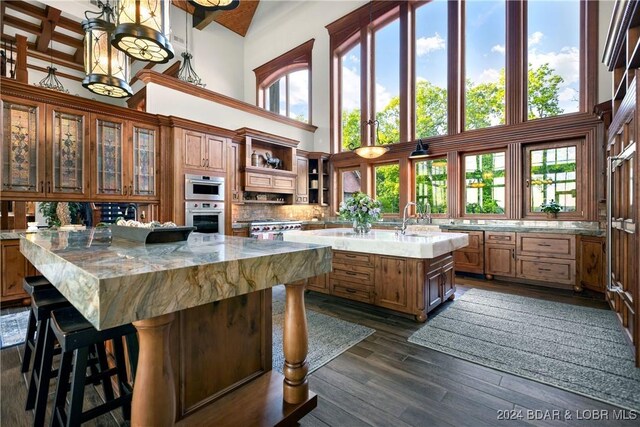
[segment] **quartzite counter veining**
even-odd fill
[[[161,315],[263,289],[282,283],[288,283],[331,271],[331,249],[325,246],[239,238],[227,236],[193,233],[186,242],[149,245],[111,238],[94,229],[84,231],[72,232],[46,231],[22,237],[20,246],[23,254],[97,329],[103,329]]]

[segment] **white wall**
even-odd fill
[[[298,148],[310,151],[314,150],[314,133],[305,130],[232,108],[150,82],[147,86],[147,111],[151,113],[176,116],[233,130],[246,127],[282,136],[300,141]]]
[[[315,39],[312,58],[312,124],[318,127],[314,137],[314,151],[330,152],[329,131],[329,74],[330,64],[329,37],[326,25],[356,9],[367,2],[363,0],[351,1],[297,1],[292,7],[291,2],[267,1],[261,0],[244,43],[244,100],[255,105],[256,90],[255,75],[252,70],[299,45],[313,38]]]

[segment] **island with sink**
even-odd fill
[[[409,228],[404,234],[400,231],[374,229],[367,233],[355,233],[352,229],[342,228],[288,232],[283,235],[284,241],[321,244],[331,246],[333,250],[332,272],[305,279],[307,289],[375,305],[402,314],[412,316],[419,322],[426,321],[428,313],[448,299],[453,299],[455,292],[455,268],[452,252],[468,245],[468,235],[463,233],[445,233],[432,230],[428,227]]]

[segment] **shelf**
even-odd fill
[[[246,204],[277,204],[282,205],[286,203],[285,201],[281,201],[265,200],[264,201],[260,200],[243,200],[243,203]]]

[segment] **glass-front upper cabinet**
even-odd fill
[[[447,214],[447,158],[435,159],[423,160],[415,162],[415,199],[417,206],[415,212],[425,214]]]
[[[35,103],[29,103],[22,101],[15,102],[11,99],[3,97],[3,131],[2,154],[2,192],[5,197],[6,192],[23,193],[44,193],[44,155],[42,143],[44,128],[40,115],[43,109],[42,105]]]
[[[87,147],[88,141],[88,115],[59,108],[49,107],[48,116],[53,120],[50,127],[51,137],[47,138],[50,143],[52,153],[48,167],[46,191],[50,193],[56,193],[68,195],[84,195],[86,188],[86,180],[89,168]]]
[[[474,215],[479,214],[484,215],[505,216],[506,180],[506,152],[501,151],[499,152],[494,152],[475,154],[468,154],[463,157],[465,192],[465,215]]]
[[[157,146],[157,131],[155,128],[143,127],[137,125],[133,125],[133,181],[132,188],[129,194],[133,196],[155,196],[156,192],[156,168]]]
[[[124,123],[120,121],[97,118],[92,121],[95,126],[95,132],[94,130],[96,148],[95,161],[96,166],[94,170],[95,182],[95,186],[94,191],[95,195],[121,195],[125,194],[124,189],[123,164],[123,141]]]
[[[578,170],[580,163],[580,152],[581,142],[576,140],[566,142],[531,146],[525,147],[525,174],[526,215],[545,215],[547,211],[557,210],[558,215],[574,214],[583,215],[578,208],[579,204],[580,175]],[[550,216],[555,216],[552,211]],[[556,206],[550,209],[549,206]]]

